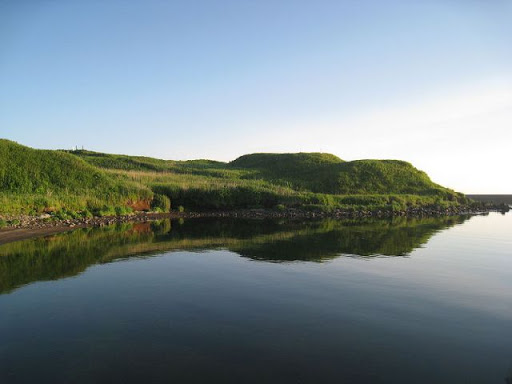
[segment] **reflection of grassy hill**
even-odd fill
[[[101,228],[78,229],[72,232],[0,245],[0,292],[8,292],[18,287],[35,281],[52,280],[79,274],[92,264],[108,262],[117,259],[135,255],[153,254],[171,250],[194,250],[227,249],[249,258],[276,262],[300,260],[307,261],[320,261],[346,254],[363,256],[384,255],[390,256],[405,255],[426,242],[435,232],[464,221],[465,217],[447,217],[443,218],[415,219],[398,218],[393,220],[339,221],[330,220],[301,223],[282,223],[274,221],[240,220],[190,220],[180,224],[166,220],[159,222],[140,224],[125,224]]]
[[[126,205],[129,200],[150,199],[152,193],[148,188],[129,181],[123,181],[73,155],[59,151],[38,150],[23,146],[7,140],[0,140],[0,211],[5,213],[23,211],[27,213],[36,207],[40,210],[53,208],[57,209],[63,206],[76,209],[87,208],[99,208],[106,204],[119,205]]]
[[[450,227],[467,219],[463,217],[411,219],[400,218],[389,220],[340,221],[327,220],[312,228],[296,232],[291,232],[289,237],[277,239],[260,243],[250,242],[239,247],[231,247],[229,248],[243,256],[259,260],[274,261],[320,261],[336,257],[342,254],[366,257],[379,255],[388,256],[404,256],[426,243],[435,232]]]

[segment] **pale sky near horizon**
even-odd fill
[[[97,151],[177,159],[207,158],[228,161],[240,155],[255,152],[330,152],[345,160],[394,158],[408,161],[429,174],[433,181],[465,193],[512,193],[511,163],[512,119],[512,0],[377,1],[225,0],[214,1],[66,1],[60,0],[18,1],[0,0],[0,136],[32,147],[50,149],[80,147]]]

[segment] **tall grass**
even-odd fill
[[[314,210],[328,211],[336,209],[355,210],[402,210],[416,206],[436,206],[446,207],[468,203],[468,199],[463,195],[433,183],[424,172],[418,170],[408,163],[394,160],[365,160],[346,162],[330,154],[310,153],[288,154],[261,154],[245,155],[230,163],[226,163],[207,160],[175,161],[123,155],[114,155],[85,151],[54,151],[36,150],[5,140],[0,140],[0,213],[21,213],[36,214],[48,211],[71,210],[87,210],[101,214],[120,212],[133,203],[143,201],[148,208],[151,200],[153,209],[168,211],[171,205],[191,210],[204,210],[250,208],[276,208],[299,207]]]
[[[183,206],[187,209],[194,210],[209,209],[207,210],[250,208],[300,207],[308,209],[327,211],[336,209],[353,210],[405,210],[410,207],[425,206],[449,207],[467,202],[461,198],[446,199],[441,195],[389,194],[329,194],[295,190],[289,187],[273,184],[265,180],[249,179],[228,179],[192,174],[183,174],[168,172],[151,172],[110,170],[109,173],[123,179],[132,181],[147,185],[156,193],[168,196],[171,200],[174,207]]]
[[[86,209],[98,209],[106,205],[125,206],[131,202],[143,199],[151,200],[153,193],[147,186],[131,181],[113,177],[103,170],[96,167],[73,155],[59,151],[37,150],[30,148],[5,140],[0,140],[0,213],[27,213],[36,214],[45,211],[55,211],[61,209],[77,210]]]

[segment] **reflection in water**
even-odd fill
[[[506,375],[505,380],[506,384],[512,384],[512,363],[511,365],[507,372],[507,377]]]
[[[273,262],[294,261],[322,261],[344,255],[363,257],[386,256],[404,256],[428,241],[430,237],[438,231],[463,222],[470,216],[433,218],[397,218],[386,220],[347,220],[295,221],[204,219],[189,220],[184,222],[165,220],[148,223],[128,223],[99,228],[86,228],[56,235],[20,241],[0,246],[0,293],[5,293],[28,283],[44,280],[52,280],[79,274],[92,264],[103,263],[130,256],[155,254],[170,250],[192,250],[227,249],[248,258]]]

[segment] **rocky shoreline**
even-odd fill
[[[399,211],[381,210],[373,211],[369,210],[351,211],[339,209],[327,212],[323,211],[311,211],[294,208],[290,208],[283,210],[259,209],[246,209],[223,211],[183,212],[174,211],[169,213],[140,212],[128,215],[70,219],[60,220],[48,214],[37,216],[18,215],[14,216],[0,216],[0,219],[7,223],[5,227],[0,229],[0,233],[20,229],[68,228],[83,227],[99,227],[118,223],[133,222],[141,222],[164,219],[195,218],[231,218],[264,219],[294,218],[303,219],[328,218],[387,218],[399,216],[416,217],[484,214],[490,212],[508,212],[511,208],[506,204],[494,205],[484,206],[465,206],[445,208],[437,207],[422,207]]]

